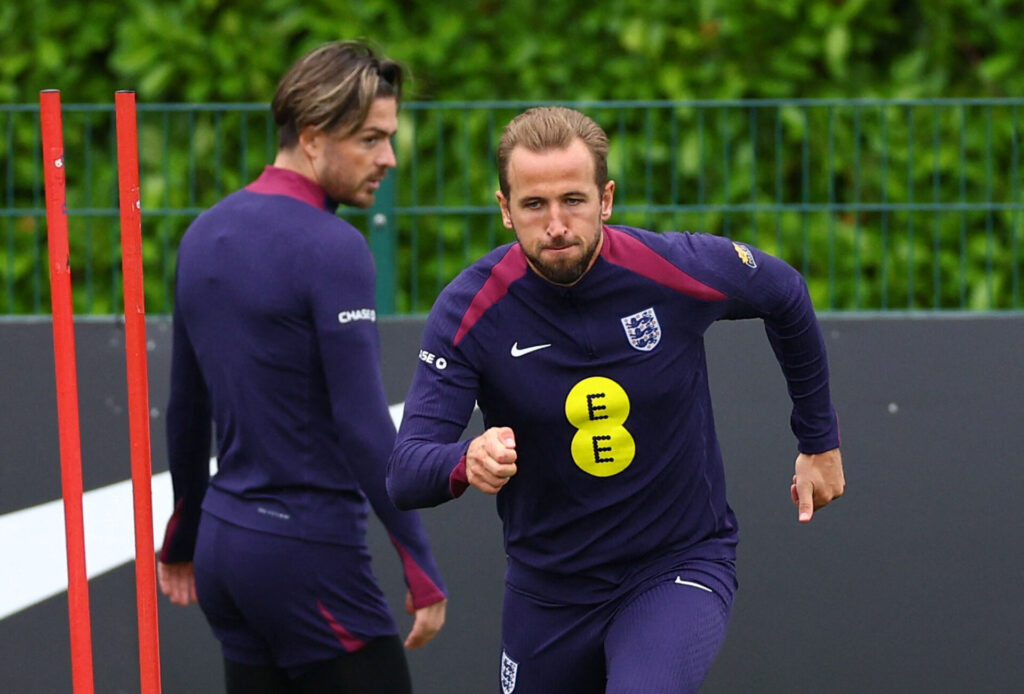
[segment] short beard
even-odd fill
[[[532,256],[524,247],[524,253],[530,261],[534,270],[545,279],[556,284],[566,286],[572,285],[579,281],[588,270],[593,259],[601,239],[600,232],[589,247],[584,249],[583,255],[576,261],[568,265],[554,264],[548,264],[541,260],[539,256]]]

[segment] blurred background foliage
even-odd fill
[[[399,135],[400,171],[394,176],[396,205],[423,211],[403,218],[394,230],[395,308],[400,312],[425,312],[441,286],[468,262],[507,238],[495,211],[493,148],[501,126],[526,103],[674,100],[673,107],[584,107],[612,136],[611,169],[619,184],[615,221],[653,228],[702,230],[734,236],[778,254],[805,272],[819,308],[842,310],[905,308],[1020,309],[1019,130],[1017,105],[906,106],[873,102],[757,105],[746,100],[995,98],[1024,96],[1024,55],[1018,37],[1024,6],[1020,0],[623,0],[612,3],[473,0],[397,3],[390,1],[191,0],[129,3],[8,0],[0,10],[0,105],[0,187],[5,214],[0,220],[0,313],[42,313],[48,309],[37,117],[33,109],[41,89],[60,88],[66,109],[65,131],[76,277],[76,310],[94,313],[116,313],[120,305],[118,237],[111,106],[115,89],[134,89],[139,101],[149,310],[168,311],[176,241],[195,213],[253,178],[273,155],[273,130],[261,105],[268,103],[278,78],[296,57],[322,41],[368,36],[390,56],[407,63],[413,77]],[[919,202],[962,206],[941,210],[888,209],[885,204]],[[158,105],[206,104],[208,110],[157,110]],[[366,231],[368,218],[358,211],[341,211]],[[475,102],[517,102],[480,109]],[[677,207],[652,214],[649,206]]]
[[[613,3],[535,0],[440,0],[424,3],[377,0],[310,0],[299,4],[288,0],[138,0],[132,3],[7,0],[0,12],[0,41],[5,53],[0,69],[0,103],[35,102],[40,89],[60,88],[66,102],[105,102],[114,88],[132,88],[145,102],[267,102],[282,71],[301,53],[322,42],[345,37],[372,37],[390,55],[407,63],[417,78],[412,99],[437,101],[515,99],[543,100],[930,97],[1016,96],[1024,93],[1024,52],[1018,48],[1022,3],[1017,0],[619,0]]]

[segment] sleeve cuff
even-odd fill
[[[464,454],[449,476],[449,490],[453,499],[461,496],[469,486],[466,470],[466,456]]]

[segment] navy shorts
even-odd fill
[[[201,521],[194,558],[196,587],[199,603],[228,660],[245,665],[268,665],[288,669],[291,675],[301,673],[308,664],[324,661],[358,650],[377,637],[397,635],[397,628],[387,603],[373,576],[368,548],[317,543],[241,528],[204,512]]]
[[[550,603],[507,586],[503,612],[500,690],[503,694],[555,694],[567,692],[578,694],[683,694],[698,691],[724,641],[736,584],[733,562],[689,560],[674,571],[654,577],[608,601],[595,605],[571,605]]]

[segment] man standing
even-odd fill
[[[761,317],[787,382],[794,407],[791,421],[799,449],[791,491],[801,523],[844,491],[837,420],[830,401],[824,343],[802,278],[788,265],[749,246],[708,235],[653,232],[609,225],[615,184],[607,179],[607,137],[597,124],[576,110],[553,107],[528,110],[506,126],[498,149],[499,205],[504,225],[515,232],[517,242],[500,247],[461,273],[442,293],[428,317],[421,354],[434,355],[417,366],[388,473],[388,491],[400,508],[432,506],[459,496],[470,485],[497,496],[508,560],[502,636],[501,686],[504,694],[678,693],[697,691],[723,641],[735,589],[736,520],[726,501],[724,468],[713,424],[702,335],[714,320]],[[458,442],[476,401],[483,412],[486,432],[468,442]]]
[[[366,540],[367,500],[386,528],[401,558],[408,587],[406,607],[416,618],[404,646],[415,649],[431,640],[443,624],[447,598],[417,514],[396,509],[385,493],[385,466],[395,435],[385,399],[379,365],[373,260],[362,234],[334,214],[338,203],[369,208],[382,179],[396,163],[390,140],[395,133],[402,78],[401,67],[359,42],[336,42],[319,47],[296,62],[278,85],[271,107],[280,132],[276,161],[255,181],[199,216],[182,238],[177,265],[171,386],[167,421],[168,451],[176,504],[160,555],[159,578],[162,591],[177,605],[197,600],[222,646],[228,694],[301,692],[310,694],[409,693],[409,673],[396,625],[372,572]],[[216,423],[218,471],[209,479],[211,420]]]

